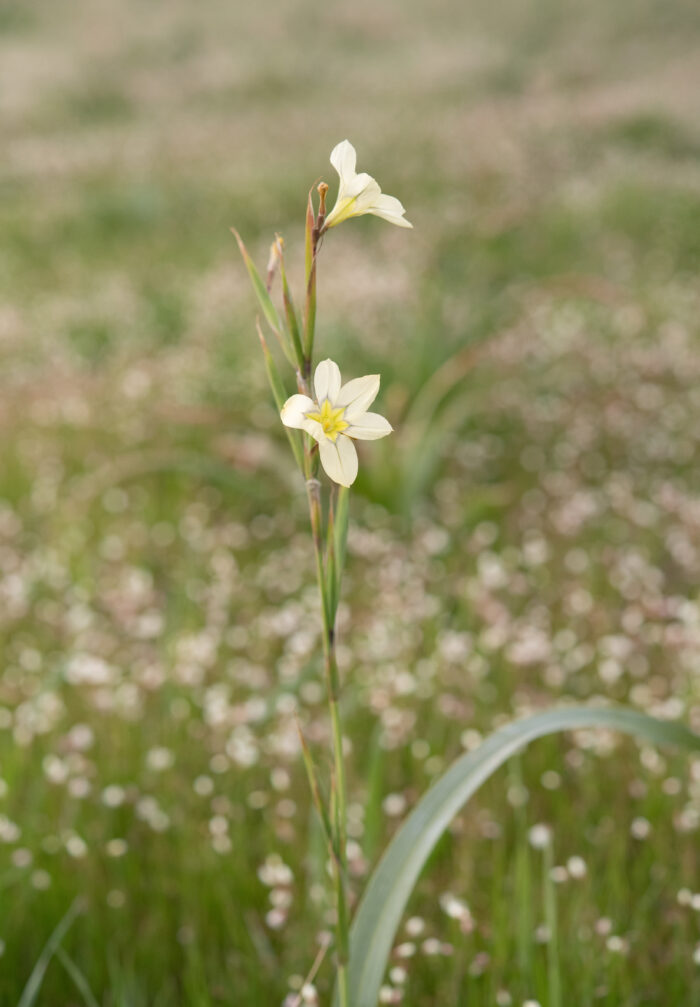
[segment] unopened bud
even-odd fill
[[[325,219],[326,213],[326,197],[329,187],[325,182],[322,182],[316,187],[319,194],[319,208],[317,222],[317,227],[321,228]]]
[[[269,293],[275,274],[283,255],[284,241],[280,235],[275,235],[275,239],[270,247],[267,269],[266,286]]]

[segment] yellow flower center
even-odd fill
[[[349,427],[349,423],[342,418],[345,410],[341,407],[334,409],[328,399],[325,399],[319,412],[310,412],[306,414],[307,418],[318,422],[322,427],[324,433],[331,441],[335,441],[339,433],[340,433]]]

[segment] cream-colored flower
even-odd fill
[[[336,145],[330,156],[331,163],[341,177],[336,204],[326,218],[325,228],[333,227],[349,218],[370,213],[378,216],[400,227],[410,228],[413,226],[404,218],[405,210],[398,198],[383,194],[377,182],[368,173],[356,173],[356,150],[347,139]]]
[[[336,363],[329,359],[319,362],[314,375],[315,399],[301,394],[290,396],[281,411],[281,419],[286,426],[304,430],[318,442],[321,462],[326,473],[335,482],[347,487],[354,483],[358,468],[358,458],[352,439],[369,440],[378,439],[392,433],[392,427],[384,417],[367,411],[378,393],[380,382],[380,375],[370,375],[352,380],[342,386],[340,371]]]

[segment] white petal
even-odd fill
[[[310,397],[300,394],[296,394],[288,398],[283,407],[280,414],[282,421],[286,426],[304,430],[307,420],[305,414],[310,411],[314,411],[315,405],[313,401]]]
[[[331,211],[326,218],[325,227],[329,228],[337,225],[352,215],[352,211],[354,200],[343,195],[343,191],[341,186],[336,203]]]
[[[314,376],[314,387],[318,403],[322,405],[324,399],[328,398],[333,405],[341,387],[341,375],[337,364],[329,359],[320,362],[316,368]]]
[[[412,224],[404,218],[405,209],[399,200],[395,197],[384,194],[381,194],[374,204],[370,212],[398,226],[412,228]]]
[[[373,440],[381,438],[391,433],[393,429],[391,425],[385,418],[378,414],[370,412],[366,412],[353,421],[350,426],[345,432],[346,436],[363,440]]]
[[[404,216],[398,217],[377,211],[370,211],[375,215],[395,225],[404,228],[411,229],[414,227]]]
[[[348,195],[355,195],[355,202],[353,208],[353,215],[358,215],[373,211],[373,207],[381,197],[381,190],[375,179],[368,175],[364,174],[356,176],[358,181],[362,178],[362,186],[357,185],[353,187],[356,191],[351,193],[349,190]]]
[[[369,186],[376,183],[374,179],[368,173],[362,173],[353,175],[350,179],[344,181],[341,187],[342,194],[344,198],[350,198],[355,199]]]
[[[330,162],[339,174],[341,180],[341,184],[347,182],[352,179],[356,171],[356,153],[355,149],[350,142],[346,139],[335,146],[330,156]]]
[[[342,386],[335,402],[336,405],[344,407],[346,411],[343,418],[350,422],[357,416],[365,412],[374,400],[378,392],[380,384],[380,375],[368,375],[363,377],[354,379]]]
[[[328,439],[324,440],[319,443],[320,460],[327,475],[335,482],[343,486],[348,487],[353,483],[357,475],[358,467],[358,459],[356,450],[351,440],[340,433],[335,442]]]
[[[321,424],[308,418],[305,414],[310,411],[317,411],[318,407],[310,397],[300,394],[295,394],[286,401],[280,413],[282,421],[286,426],[304,430],[317,440],[324,436]]]
[[[393,215],[400,216],[404,214],[405,210],[401,202],[395,197],[382,193],[375,205],[377,210]]]

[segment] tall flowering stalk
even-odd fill
[[[372,213],[400,227],[411,228],[399,199],[384,194],[372,176],[356,172],[356,152],[346,139],[333,148],[330,159],[340,178],[337,200],[329,215],[326,211],[327,183],[321,182],[317,188],[317,208],[310,190],[306,210],[304,307],[300,318],[295,306],[286,275],[283,239],[277,234],[271,248],[264,283],[238,234],[234,231],[265,320],[295,374],[297,393],[288,397],[275,360],[258,321],[258,332],[271,388],[296,461],[305,481],[321,606],[324,670],[332,736],[333,764],[329,803],[324,801],[316,767],[301,732],[302,749],[312,794],[324,830],[332,863],[336,917],[336,989],[340,1007],[351,1007],[348,973],[350,939],[346,844],[347,838],[347,793],[340,706],[341,686],[336,656],[336,619],[345,554],[348,521],[349,489],[358,474],[358,458],[354,440],[375,440],[393,432],[386,418],[368,410],[379,392],[380,375],[359,376],[343,385],[338,365],[328,358],[313,366],[316,335],[317,261],[323,234],[352,217]],[[283,315],[279,313],[270,295],[277,272],[281,279]],[[321,479],[321,469],[331,484]]]
[[[346,786],[340,706],[341,686],[336,657],[336,614],[345,559],[349,488],[357,476],[358,458],[354,441],[379,439],[392,431],[385,418],[368,410],[379,391],[379,375],[368,375],[343,384],[338,366],[327,358],[314,367],[317,261],[322,236],[331,228],[355,216],[371,213],[401,227],[410,227],[399,200],[385,195],[371,176],[355,172],[356,153],[347,140],[335,146],[330,158],[341,179],[334,209],[326,215],[327,184],[319,184],[317,209],[311,191],[307,202],[304,308],[299,317],[287,281],[282,238],[274,238],[264,283],[235,231],[266,323],[296,375],[297,392],[289,397],[259,324],[258,329],[270,385],[295,458],[306,483],[312,537],[321,602],[323,654],[332,737],[333,761],[329,801],[325,801],[314,761],[300,732],[302,749],[312,794],[327,840],[333,876],[336,916],[334,1007],[376,1007],[395,935],[410,895],[435,845],[477,789],[510,757],[536,738],[563,731],[597,728],[613,729],[637,736],[652,744],[680,745],[700,752],[700,736],[678,723],[661,721],[624,708],[587,707],[555,708],[500,727],[477,748],[459,757],[421,798],[392,839],[367,884],[350,927],[346,847]],[[562,1001],[558,952],[553,943],[549,950],[550,1003]],[[279,314],[270,296],[273,280],[279,271],[282,289],[283,315]],[[552,888],[546,910],[551,924],[557,918]]]

